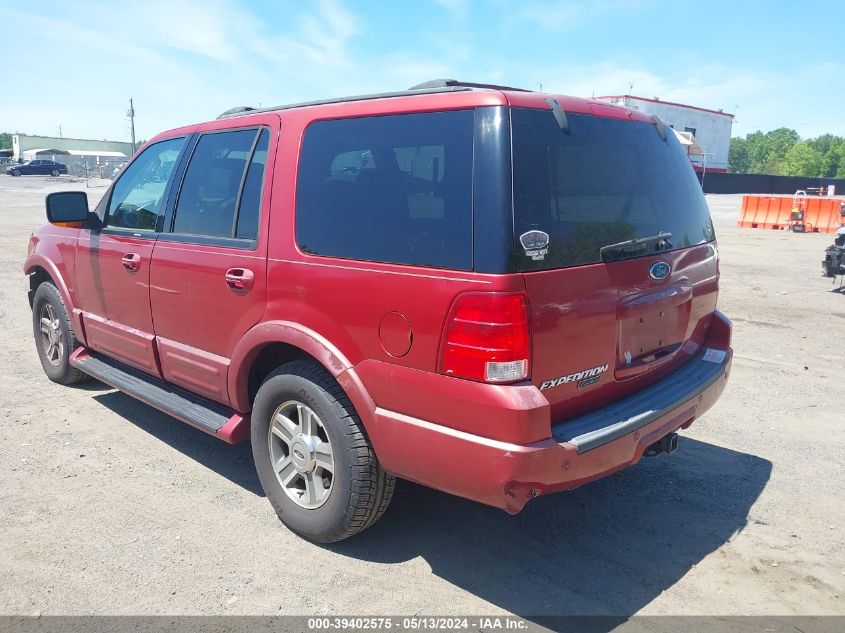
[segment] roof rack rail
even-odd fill
[[[456,87],[483,89],[504,90],[526,92],[531,92],[526,89],[500,85],[466,82],[454,79],[434,79],[412,86],[407,90],[414,91],[426,89]]]
[[[229,109],[220,114],[217,119],[225,118],[226,117],[253,111],[257,109],[251,106],[238,106]]]
[[[233,108],[222,113],[216,118],[221,119],[244,114],[253,114],[311,106],[341,103],[395,97],[406,97],[410,95],[429,94],[469,91],[473,88],[469,86],[445,86],[411,91],[407,90],[359,95],[295,103],[263,108],[253,108],[247,107]]]

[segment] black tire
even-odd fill
[[[57,177],[60,175],[60,171],[57,169],[55,169],[51,171],[51,176],[56,177]]]
[[[14,177],[15,176],[19,176],[21,175],[19,170],[15,169],[11,171],[11,175]]]
[[[251,417],[252,448],[256,469],[264,491],[280,519],[291,530],[312,541],[323,543],[335,542],[348,538],[369,527],[383,515],[393,495],[396,479],[382,470],[359,418],[343,389],[321,365],[311,360],[296,360],[278,367],[263,383],[256,396]],[[270,444],[270,427],[272,418],[281,405],[291,401],[300,402],[310,408],[319,418],[330,443],[334,462],[331,487],[325,502],[319,508],[307,509],[298,504],[284,491],[271,461]]]
[[[65,385],[71,385],[91,379],[88,375],[71,366],[69,362],[69,355],[80,345],[77,341],[62,298],[55,286],[49,282],[44,282],[37,288],[33,300],[33,331],[38,355],[45,373],[53,382]],[[43,342],[42,325],[41,319],[44,312],[51,312],[58,324],[58,334],[61,338],[62,344],[53,361],[49,359]]]

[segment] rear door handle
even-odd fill
[[[140,268],[141,262],[141,258],[139,254],[135,253],[128,253],[123,256],[121,262],[125,269],[130,272],[137,272]]]
[[[225,278],[226,284],[233,290],[241,292],[246,292],[252,289],[254,281],[254,275],[251,270],[242,268],[231,268],[226,271]]]

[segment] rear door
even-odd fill
[[[138,156],[115,183],[104,206],[101,228],[81,232],[76,252],[77,289],[87,340],[90,347],[153,375],[159,374],[153,342],[153,332],[149,288],[151,259],[171,181],[173,166],[186,145],[185,136],[154,143]]]
[[[266,302],[267,215],[270,199],[269,174],[272,174],[279,118],[274,114],[250,117],[249,125],[232,128],[222,121],[199,133],[192,143],[190,158],[182,178],[173,211],[165,220],[165,230],[159,237],[152,258],[150,302],[162,372],[165,379],[219,402],[228,403],[227,377],[230,358],[237,342],[263,315]]]
[[[562,131],[550,110],[514,108],[512,112],[515,248],[518,270],[524,273],[532,320],[532,379],[548,398],[556,422],[637,390],[661,378],[700,351],[716,301],[718,276],[714,233],[707,206],[688,158],[670,130],[661,135],[652,123],[567,113],[568,130]]]

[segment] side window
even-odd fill
[[[261,132],[250,162],[243,185],[241,198],[237,214],[236,238],[255,240],[257,237],[262,188],[266,163],[269,138],[269,130],[264,128]]]
[[[465,270],[472,270],[472,191],[474,110],[455,111],[320,121],[311,124],[305,131],[298,174],[296,205],[296,237],[300,248],[308,254]]]
[[[159,142],[150,146],[132,162],[115,183],[109,202],[105,224],[110,227],[125,228],[141,231],[154,231],[168,180],[181,150],[185,143],[185,137],[180,137]]]
[[[202,236],[232,238],[238,233],[248,234],[256,232],[258,210],[264,162],[266,162],[266,143],[269,133],[262,129],[262,135],[265,139],[264,149],[259,153],[256,142],[259,131],[254,129],[209,133],[201,136],[196,146],[185,174],[175,211],[174,233]],[[242,191],[245,199],[243,228],[237,221],[238,201]],[[259,155],[250,167],[251,178],[246,169],[253,153]]]

